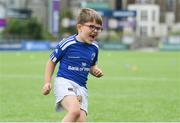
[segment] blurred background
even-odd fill
[[[81,8],[87,7],[97,10],[103,18],[103,31],[98,38],[100,49],[98,64],[104,73],[104,77],[97,79],[89,74],[88,78],[89,106],[88,122],[126,122],[179,122],[180,120],[180,42],[180,0],[0,0],[0,122],[12,121],[31,122],[36,121],[40,122],[55,121],[57,122],[64,117],[64,113],[56,113],[54,110],[54,96],[52,91],[48,96],[43,96],[41,91],[44,83],[44,71],[46,62],[48,59],[51,51],[61,39],[70,35],[76,33],[75,25],[77,16]],[[53,78],[57,75],[54,73]]]
[[[0,0],[0,50],[47,50],[54,47],[57,40],[72,34],[76,33],[75,24],[76,26],[76,18],[81,8],[86,7],[92,8],[98,11],[102,16],[104,21],[103,24],[104,31],[99,35],[100,47],[103,49],[126,50],[146,49],[153,50],[180,50],[180,16],[179,12],[180,0]]]

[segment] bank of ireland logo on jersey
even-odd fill
[[[91,58],[92,61],[94,59],[96,54],[94,53],[92,53]]]

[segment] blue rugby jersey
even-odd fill
[[[80,42],[76,39],[76,35],[72,35],[74,36],[69,36],[69,37],[64,39],[61,41],[59,43],[53,51],[51,55],[50,56],[51,61],[55,63],[60,62],[59,67],[57,74],[57,77],[63,77],[73,81],[82,86],[86,88],[86,83],[89,71],[91,66],[95,65],[98,59],[98,46],[96,41],[95,40],[92,44],[88,44],[81,42]]]

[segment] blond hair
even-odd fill
[[[77,24],[83,24],[87,22],[93,22],[94,21],[98,24],[102,25],[102,18],[99,14],[99,13],[92,9],[88,8],[85,8],[81,9],[80,13],[77,19]]]

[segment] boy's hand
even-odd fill
[[[43,88],[43,94],[46,95],[50,93],[51,87],[51,83],[45,83],[44,87]]]
[[[93,67],[91,67],[90,72],[90,73],[96,77],[100,78],[101,77],[104,75],[102,71],[102,70],[95,66]]]

